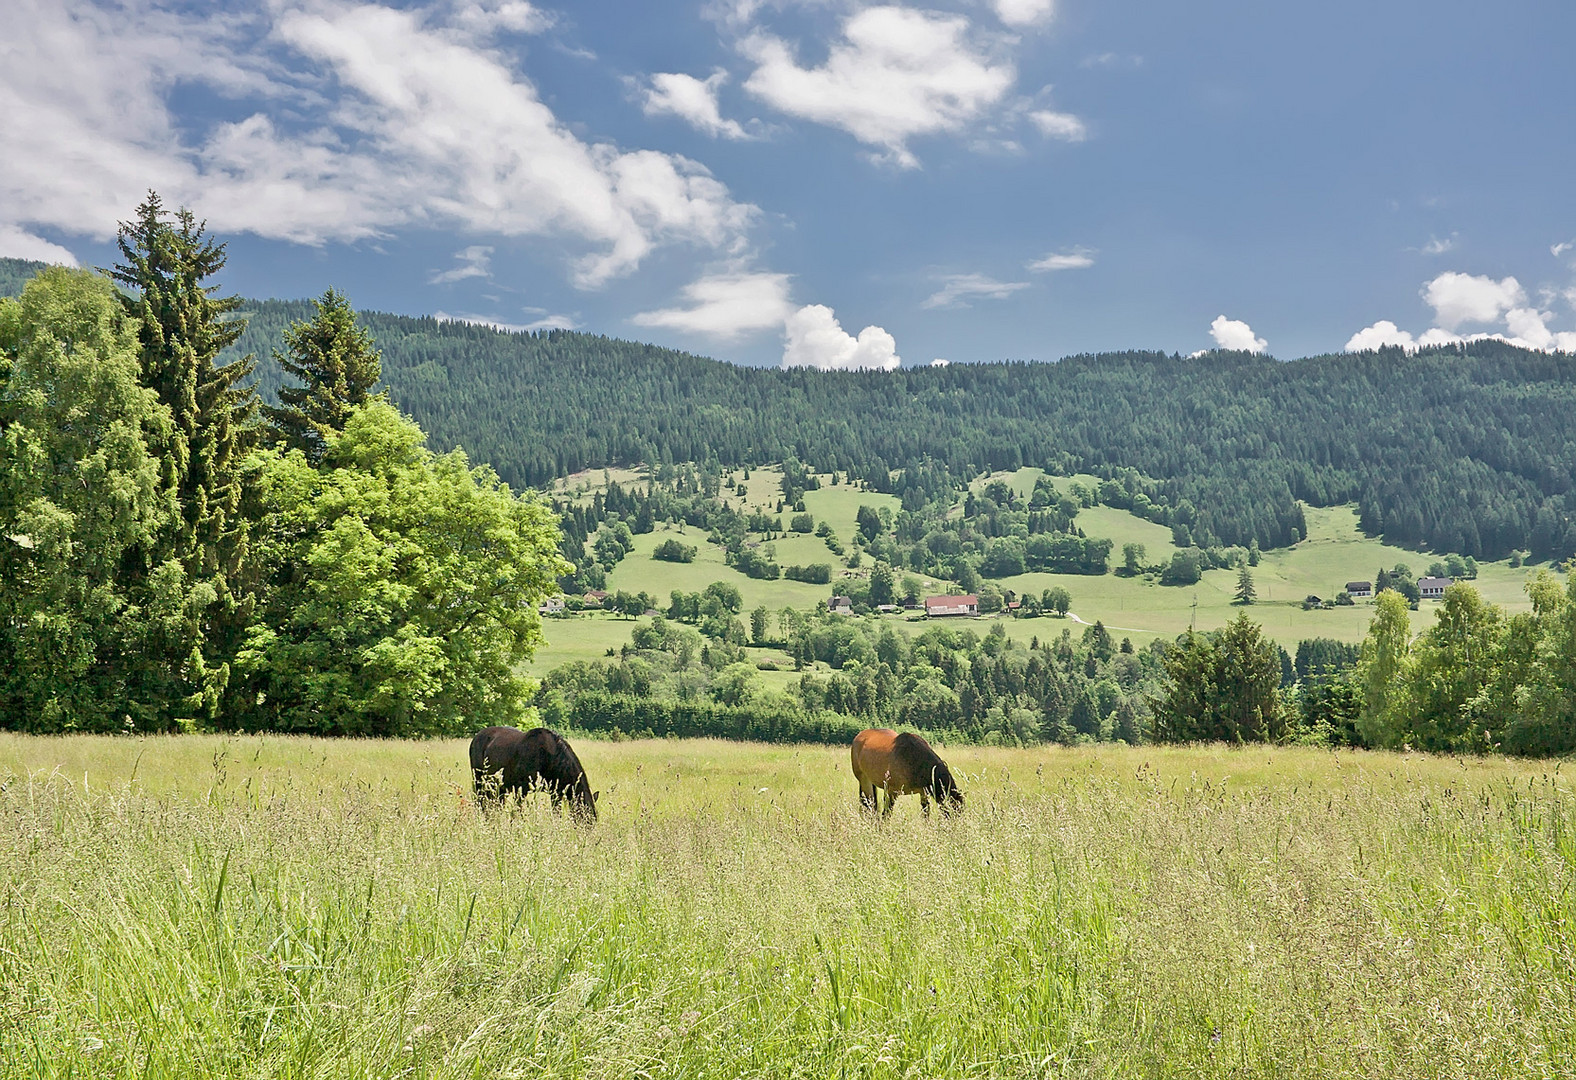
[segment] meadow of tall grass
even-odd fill
[[[539,805],[483,817],[467,798],[463,742],[342,742],[272,737],[0,738],[0,1075],[23,1076],[522,1077],[1569,1076],[1576,1072],[1572,784],[1556,763],[1258,748],[945,749],[970,796],[961,820],[922,819],[912,798],[883,827],[861,817],[845,750],[681,741],[576,744],[601,797],[599,822],[585,829]]]

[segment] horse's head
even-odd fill
[[[576,819],[585,824],[589,824],[597,819],[597,809],[596,804],[601,792],[594,792],[589,789],[589,785],[582,776],[571,798],[571,812]]]
[[[591,790],[591,786],[583,780],[580,783],[585,790],[575,792],[575,814],[588,824],[596,820],[596,800],[603,797],[601,792]]]
[[[933,770],[931,795],[944,815],[961,814],[964,806],[964,794],[957,786],[955,779],[945,765],[938,764]]]
[[[955,787],[936,800],[943,816],[950,816],[963,813],[965,800],[963,792]]]

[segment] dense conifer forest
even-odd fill
[[[1316,357],[1288,363],[1242,354],[1211,354],[1194,359],[1150,352],[1078,356],[1053,364],[993,363],[879,373],[831,373],[743,368],[661,348],[582,333],[509,334],[477,326],[372,313],[363,317],[381,349],[391,396],[443,445],[461,445],[514,485],[535,485],[578,470],[640,461],[762,463],[795,456],[824,471],[852,472],[884,488],[888,471],[931,458],[957,474],[1035,464],[1114,475],[1125,466],[1159,482],[1153,493],[1198,544],[1281,546],[1297,539],[1297,503],[1359,502],[1364,528],[1395,543],[1494,559],[1523,548],[1539,559],[1576,552],[1571,493],[1576,483],[1576,444],[1563,420],[1576,403],[1576,360],[1487,342],[1407,356],[1399,351]],[[265,355],[286,323],[307,313],[298,303],[256,305],[252,326],[237,347]],[[265,394],[277,377],[266,362],[259,367]]]
[[[797,457],[819,470],[850,472],[883,488],[891,471],[931,459],[956,475],[1034,464],[1113,475],[1130,468],[1151,481],[1145,496],[1167,509],[1156,519],[1185,529],[1188,544],[1276,547],[1298,539],[1298,500],[1317,505],[1356,501],[1365,530],[1398,544],[1493,559],[1522,549],[1541,559],[1576,553],[1576,439],[1565,420],[1576,403],[1576,357],[1525,351],[1492,341],[1422,351],[1326,355],[1288,362],[1238,352],[1195,357],[1137,352],[1076,356],[1053,363],[1003,362],[861,374],[745,368],[663,348],[579,332],[508,333],[482,326],[367,312],[360,317],[381,351],[391,399],[431,434],[435,446],[461,446],[518,488],[583,469],[646,461],[752,464]],[[257,354],[259,389],[271,399],[284,377],[271,357],[289,323],[312,316],[308,300],[246,303],[247,330],[227,355]],[[0,287],[21,281],[28,264],[0,264]]]

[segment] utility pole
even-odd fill
[[[1192,614],[1190,620],[1190,633],[1196,632],[1196,614],[1198,603],[1196,592],[1192,599]]]

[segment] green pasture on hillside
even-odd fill
[[[1250,617],[1264,626],[1266,634],[1290,649],[1300,640],[1321,636],[1350,641],[1362,640],[1373,613],[1372,600],[1330,610],[1303,611],[1302,602],[1309,594],[1330,600],[1351,580],[1374,580],[1379,569],[1406,563],[1421,577],[1435,556],[1394,547],[1361,535],[1352,507],[1307,508],[1309,538],[1289,548],[1264,552],[1259,566],[1251,569],[1259,600],[1246,609]],[[1038,593],[1056,584],[1067,588],[1073,597],[1071,612],[1086,622],[1101,621],[1128,634],[1173,637],[1195,624],[1200,631],[1219,628],[1244,610],[1235,603],[1238,570],[1209,570],[1195,586],[1164,586],[1145,578],[1032,573],[998,581],[999,587]],[[1145,529],[1165,534],[1164,559],[1170,556],[1169,532],[1122,510],[1100,507],[1083,510],[1076,519],[1090,537],[1107,536],[1114,540],[1113,565],[1119,565],[1121,543],[1131,540],[1147,544],[1149,563],[1157,562],[1158,541],[1143,538]],[[1489,600],[1515,612],[1531,608],[1523,586],[1538,567],[1512,568],[1505,562],[1479,564],[1479,578],[1471,583]],[[1425,600],[1412,618],[1417,632],[1431,624],[1439,605]],[[1025,628],[1044,620],[1034,620],[1009,628],[1015,635],[1041,632]]]
[[[825,600],[831,593],[830,587],[813,585],[781,578],[772,581],[750,578],[726,565],[724,549],[707,541],[706,534],[698,530],[659,526],[653,533],[634,535],[635,548],[608,575],[608,590],[647,591],[657,597],[665,608],[672,590],[698,592],[714,581],[727,581],[740,589],[746,612],[763,604],[775,612],[786,606],[807,609]],[[696,560],[690,563],[673,563],[652,558],[652,550],[669,538],[697,548]],[[819,539],[812,538],[822,553],[814,561],[835,562]]]
[[[746,510],[758,510],[768,513],[775,513],[778,502],[782,500],[782,470],[776,466],[749,469],[750,475],[747,481],[743,478],[743,470],[736,470],[729,474],[729,478],[735,485],[742,482],[746,487],[745,506]],[[730,502],[735,503],[738,496],[732,496]]]
[[[601,801],[597,824],[582,829],[535,799],[519,811],[481,815],[469,797],[464,742],[329,741],[289,737],[0,737],[0,1073],[6,1076],[847,1077],[1555,1077],[1576,1073],[1576,1001],[1572,994],[1576,798],[1558,764],[1265,748],[943,748],[969,797],[961,819],[924,819],[910,796],[883,827],[860,815],[846,749],[700,742],[576,742]]]
[[[818,522],[826,521],[838,537],[845,545],[850,543],[855,533],[857,512],[861,505],[867,505],[877,510],[888,508],[895,514],[901,506],[897,496],[862,490],[848,484],[830,485],[828,476],[821,476],[822,488],[804,493],[805,510],[812,514]]]
[[[527,670],[536,676],[565,663],[603,659],[610,648],[616,651],[630,642],[637,621],[598,610],[544,618],[541,626],[548,645],[538,650]]]
[[[1293,547],[1264,552],[1259,566],[1252,569],[1259,600],[1246,610],[1269,636],[1290,650],[1303,639],[1326,637],[1355,642],[1364,638],[1374,609],[1371,600],[1329,610],[1302,610],[1307,595],[1330,599],[1350,580],[1373,580],[1379,569],[1405,563],[1420,577],[1436,556],[1395,547],[1361,534],[1354,507],[1306,509],[1309,537]],[[1000,619],[1014,639],[1053,636],[1098,621],[1140,644],[1156,638],[1171,639],[1194,625],[1201,631],[1219,628],[1245,610],[1235,602],[1237,570],[1207,571],[1198,586],[1166,587],[1148,578],[1032,573],[994,582],[998,587],[1037,594],[1058,584],[1071,592],[1073,619]],[[856,571],[848,571],[817,536],[791,533],[771,543],[780,565],[826,562],[833,567],[833,583],[827,586],[750,579],[725,564],[723,552],[697,531],[660,527],[655,533],[635,536],[636,548],[611,574],[609,588],[651,592],[665,603],[673,588],[696,591],[719,579],[739,587],[747,611],[763,603],[774,612],[787,605],[807,610],[824,602],[848,576],[868,574],[869,560]],[[531,669],[539,673],[568,660],[593,658],[628,642],[633,623],[597,615],[586,621],[549,619],[543,626],[550,645],[539,653]],[[1083,509],[1076,519],[1087,535],[1113,540],[1112,568],[1119,566],[1123,543],[1144,543],[1148,564],[1164,563],[1174,551],[1169,530],[1120,509],[1099,506]],[[1540,566],[1513,567],[1502,561],[1479,564],[1479,577],[1471,583],[1488,600],[1515,612],[1531,608],[1523,587]],[[853,517],[861,501],[874,505],[891,498],[841,486],[807,493],[806,501],[847,518],[828,516],[846,544],[853,531]],[[674,536],[698,548],[694,564],[672,564],[653,560],[649,554],[659,542]],[[1425,629],[1437,615],[1438,602],[1424,601],[1412,616],[1414,633]],[[1024,491],[1032,490],[1037,468],[999,475]],[[926,592],[948,589],[950,584],[927,578]],[[923,627],[896,615],[891,619],[915,633]],[[993,620],[981,619],[971,623],[982,634]],[[768,470],[755,470],[751,485]]]
[[[596,494],[606,490],[609,482],[617,483],[626,488],[636,483],[644,483],[646,476],[645,467],[639,469],[617,468],[584,470],[554,481],[548,488],[548,492],[556,497],[588,500]]]

